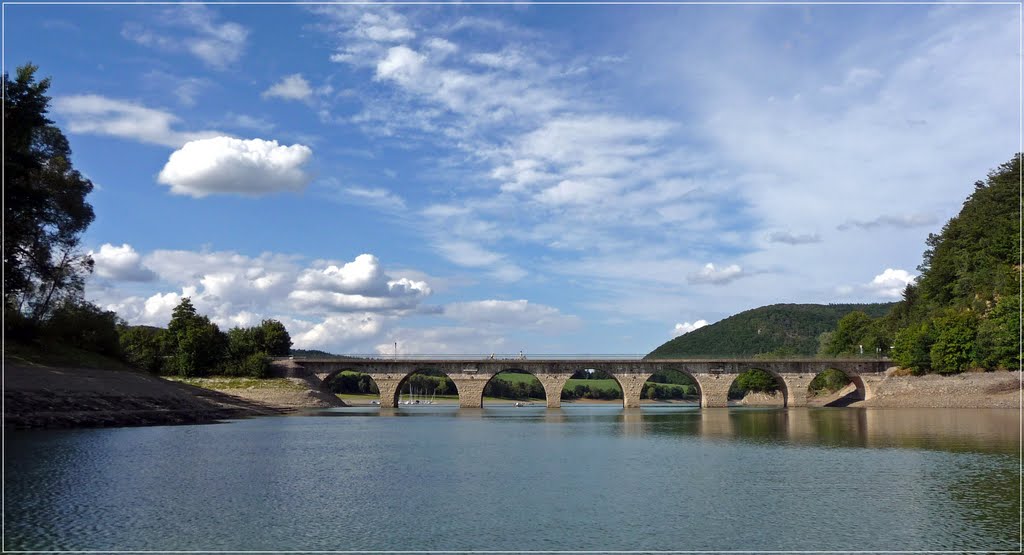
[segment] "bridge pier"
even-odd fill
[[[728,391],[735,376],[731,374],[715,373],[692,373],[693,378],[697,381],[701,395],[701,407],[707,408],[728,406]]]
[[[458,390],[459,404],[459,408],[482,408],[483,391],[487,383],[492,376],[481,376],[455,377],[449,376],[455,384]]]
[[[378,377],[373,381],[376,383],[379,393],[380,407],[393,408],[397,407],[397,396],[399,386],[402,380],[400,379],[387,379]]]
[[[786,407],[806,407],[809,394],[809,385],[816,375],[808,373],[792,374],[779,374],[785,385],[786,391]]]
[[[641,405],[641,398],[644,384],[653,373],[613,373],[613,375],[618,382],[622,390],[623,396],[623,404],[624,408],[639,408]]]
[[[546,405],[547,408],[559,408],[561,405],[561,394],[567,381],[571,378],[571,374],[547,374],[539,373],[534,375],[541,383],[545,391]]]

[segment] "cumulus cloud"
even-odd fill
[[[905,270],[888,268],[881,273],[875,276],[872,281],[865,286],[867,290],[888,298],[900,298],[907,285],[913,283],[916,277]]]
[[[688,322],[681,323],[677,323],[671,333],[672,337],[677,337],[686,334],[709,324],[706,320],[700,319],[692,323]]]
[[[412,309],[433,292],[426,282],[403,277],[393,278],[385,274],[376,256],[362,253],[353,260],[340,266],[331,264],[325,267],[303,270],[296,282],[296,290],[289,293],[289,299],[304,309],[317,309],[331,312],[405,310]]]
[[[937,219],[934,215],[928,214],[910,214],[906,215],[882,215],[876,218],[869,220],[849,220],[838,226],[838,230],[844,231],[856,228],[867,230],[886,227],[903,228],[911,228],[932,225],[937,223]]]
[[[707,263],[702,269],[688,276],[688,282],[692,284],[706,284],[723,285],[731,282],[743,275],[742,268],[738,265],[732,265],[719,269],[712,263]]]
[[[153,144],[168,146],[176,148],[189,141],[206,139],[220,134],[214,131],[189,132],[172,129],[180,123],[180,118],[168,112],[147,107],[131,102],[107,98],[102,96],[91,95],[75,95],[55,98],[52,103],[55,113],[67,118],[67,130],[72,133],[82,133],[113,136]]]
[[[819,234],[815,233],[807,234],[797,234],[787,231],[776,231],[768,234],[766,239],[770,242],[794,245],[816,243],[821,242],[821,238]]]
[[[108,243],[102,245],[98,251],[89,250],[89,254],[95,262],[94,272],[101,277],[124,281],[150,281],[156,278],[156,273],[142,265],[142,258],[129,244],[123,244],[118,247]]]
[[[327,348],[334,345],[342,345],[354,343],[375,337],[382,332],[384,324],[378,315],[365,314],[354,314],[332,315],[315,324],[294,320],[287,320],[283,322],[290,331],[294,347],[307,349],[320,348]]]
[[[265,98],[279,98],[287,100],[294,100],[305,101],[310,99],[314,93],[308,81],[299,73],[286,76],[280,81],[261,94]]]
[[[283,191],[296,191],[302,189],[311,179],[302,169],[313,153],[310,148],[299,144],[284,146],[272,141],[259,139],[243,140],[226,137],[216,137],[209,139],[190,141],[172,154],[157,179],[160,183],[170,186],[172,193],[192,196],[198,198],[213,194],[236,194],[254,196]]]

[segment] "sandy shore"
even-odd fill
[[[283,414],[281,408],[189,385],[171,382],[140,372],[75,368],[58,368],[4,360],[4,426],[12,428],[55,428],[207,423],[225,419],[253,416]]]

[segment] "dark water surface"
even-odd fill
[[[803,550],[1015,550],[1019,548],[1019,414],[1017,410],[913,409],[699,409],[691,407],[628,409],[605,405],[546,410],[542,407],[500,407],[472,410],[433,406],[396,409],[338,409],[312,416],[268,417],[213,425],[6,433],[4,547],[8,550]]]

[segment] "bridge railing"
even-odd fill
[[[565,353],[440,353],[429,354],[421,353],[411,354],[354,353],[329,357],[307,356],[275,357],[281,359],[297,358],[305,360],[343,360],[347,359],[393,361],[438,361],[451,360],[458,361],[481,360],[534,360],[611,361],[642,361],[647,354]],[[651,358],[646,360],[654,362],[662,360],[717,361],[723,362],[734,361],[748,362],[755,359],[768,363],[772,362],[859,361],[887,361],[888,357],[866,356],[850,356],[839,358],[825,357],[756,357],[694,356],[676,359]]]
[[[300,358],[308,360],[319,359],[343,359],[347,358],[358,359],[389,360],[519,360],[641,360],[646,354],[572,354],[560,353],[556,354],[546,353],[468,353],[454,354],[450,353],[436,354],[403,354],[359,353],[340,355],[333,357],[299,356],[275,358]]]

